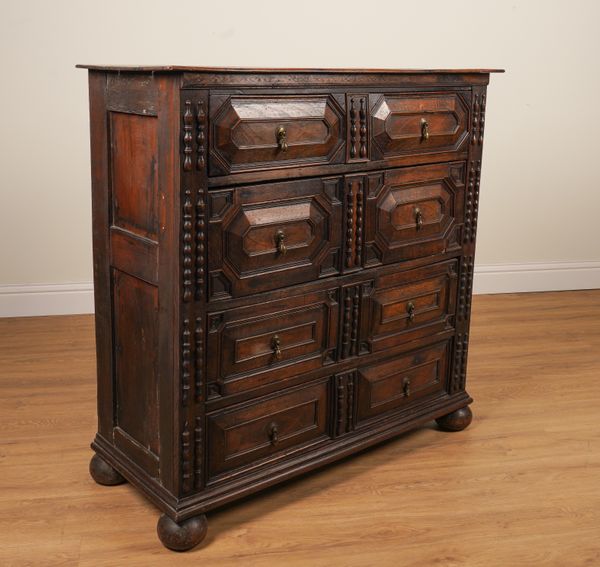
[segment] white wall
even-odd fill
[[[87,86],[86,72],[74,68],[75,63],[126,63],[306,67],[504,67],[508,73],[493,76],[489,91],[481,198],[476,285],[480,291],[589,287],[600,287],[600,233],[597,218],[600,207],[600,154],[598,96],[600,89],[599,39],[600,3],[594,0],[432,1],[311,1],[152,1],[2,0],[0,7],[1,134],[0,141],[0,314],[28,314],[57,311],[89,309],[92,274]]]

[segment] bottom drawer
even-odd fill
[[[394,358],[388,361],[380,362],[358,369],[357,374],[357,423],[374,418],[391,411],[400,409],[430,395],[440,394],[446,390],[447,377],[449,369],[451,338],[444,341]]]
[[[284,452],[287,455],[328,437],[329,378],[323,378],[322,380],[269,397],[259,399],[208,416],[208,440],[209,476],[214,477],[226,471],[238,468],[271,457],[276,458]]]

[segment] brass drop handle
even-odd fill
[[[278,335],[274,335],[272,339],[271,344],[273,351],[274,358],[277,360],[280,360],[282,356],[281,345],[281,341]]]
[[[278,147],[282,152],[286,152],[288,148],[287,139],[287,134],[286,129],[282,126],[280,126],[277,130],[276,134],[277,138]]]
[[[415,316],[415,306],[413,302],[408,302],[407,307],[408,319],[411,323],[414,320]]]
[[[423,117],[421,120],[421,137],[423,141],[425,141],[429,140],[430,135],[428,122]]]
[[[271,444],[274,445],[278,443],[279,437],[278,427],[277,423],[273,422],[269,424],[268,429],[268,434]]]
[[[423,214],[419,207],[415,208],[415,216],[416,230],[420,230],[422,228],[423,222]]]
[[[278,230],[275,235],[275,239],[277,251],[281,256],[285,255],[287,251],[287,248],[285,244],[285,235],[283,231],[282,230]]]
[[[411,393],[410,386],[411,386],[411,382],[409,378],[404,378],[403,383],[403,392],[406,397],[409,397]]]

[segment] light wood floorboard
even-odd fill
[[[320,567],[329,566],[502,566],[600,566],[600,290],[590,291],[474,297],[467,389],[475,399],[473,425],[462,433],[444,433],[427,426],[342,462],[209,515],[209,536],[198,549],[179,556],[162,548],[155,534],[158,511],[130,486],[98,487],[87,473],[96,418],[93,317],[79,316],[0,320],[0,565],[139,566],[168,565]]]

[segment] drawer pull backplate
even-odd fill
[[[287,134],[286,129],[282,126],[280,126],[277,130],[276,134],[277,136],[277,141],[279,149],[283,152],[286,152],[288,148],[287,139]]]
[[[282,356],[281,345],[281,341],[278,335],[276,335],[272,338],[272,342],[271,344],[273,351],[274,358],[277,360],[280,360]]]
[[[272,445],[276,445],[279,439],[279,435],[278,426],[275,422],[272,422],[268,427],[268,434],[270,441]]]
[[[287,248],[285,242],[285,235],[283,231],[281,230],[276,231],[275,239],[277,251],[279,255],[283,256],[287,253]]]
[[[426,119],[421,119],[421,137],[422,141],[428,141],[430,136],[429,129],[429,125]]]

